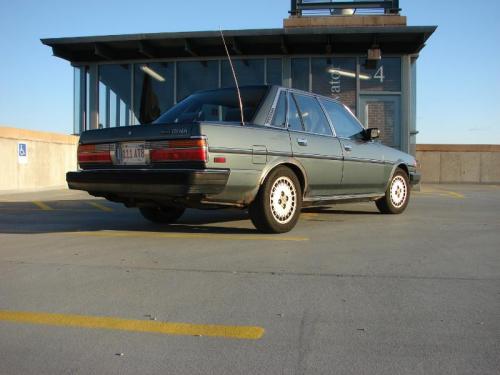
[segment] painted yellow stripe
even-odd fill
[[[113,210],[112,208],[108,207],[96,202],[86,202],[90,205],[102,211],[108,212],[112,212]]]
[[[442,196],[446,196],[455,198],[459,199],[463,199],[466,197],[462,194],[457,192],[438,189],[440,190],[423,190],[419,192],[414,192],[417,194],[429,195]]]
[[[264,335],[265,331],[262,327],[254,326],[241,326],[209,325],[137,320],[132,320],[119,318],[60,314],[31,312],[9,311],[0,310],[0,321],[4,321],[42,325],[60,326],[97,329],[119,330],[126,331],[154,333],[170,335],[206,336],[226,338],[255,340],[259,339]]]
[[[460,199],[464,199],[465,197],[464,195],[453,191],[443,191],[444,193],[449,195],[450,196]]]
[[[158,238],[181,239],[199,239],[222,240],[233,240],[264,241],[294,241],[296,242],[307,241],[310,239],[306,237],[294,237],[275,235],[238,235],[228,234],[206,233],[192,233],[170,232],[148,232],[140,231],[136,232],[124,231],[100,231],[96,232],[79,232],[69,233],[67,234],[94,237],[126,238]]]
[[[47,204],[43,202],[39,201],[33,201],[32,203],[37,206],[40,210],[49,211],[50,211],[54,209]]]

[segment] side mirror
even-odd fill
[[[366,139],[370,140],[377,139],[380,137],[380,130],[377,128],[369,128],[365,130],[365,133]]]

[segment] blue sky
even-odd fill
[[[69,63],[52,56],[51,49],[41,44],[39,38],[150,32],[216,30],[221,26],[226,29],[265,28],[281,27],[289,9],[289,0],[262,0],[246,1],[224,0],[185,0],[178,2],[163,1],[93,0],[80,1],[62,0],[0,0],[0,124],[31,129],[71,133],[73,113],[72,69]],[[418,69],[418,109],[417,122],[419,143],[500,143],[500,23],[497,18],[500,13],[500,2],[496,0],[477,0],[474,6],[457,6],[461,1],[441,0],[400,0],[401,5],[410,25],[439,25],[438,29],[420,55]]]

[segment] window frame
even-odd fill
[[[332,137],[336,134],[332,128],[330,121],[323,107],[318,99],[318,95],[309,95],[305,94],[302,91],[298,92],[290,93],[290,95],[293,99],[300,115],[301,120],[304,133],[322,136],[328,136]],[[306,130],[306,125],[303,118],[302,111],[295,95],[299,95],[312,98],[318,105],[330,129],[331,133],[332,134],[317,133]]]
[[[312,133],[308,133],[305,129],[304,121],[303,120],[301,111],[298,105],[298,104],[290,91],[288,91],[287,94],[287,124],[286,128],[287,130],[296,132],[305,133],[311,134]],[[295,107],[299,116],[300,122],[303,130],[290,129],[289,124],[289,113],[288,109],[290,108],[290,100],[291,102],[292,100],[295,105]]]
[[[288,126],[288,96],[286,90],[282,89],[279,89],[273,102],[269,116],[270,119],[268,124],[266,123],[265,125],[273,128],[280,129],[284,129],[286,130]],[[284,95],[285,103],[285,117],[283,126],[277,126],[273,124],[276,117],[277,113],[278,104],[282,94]]]
[[[341,107],[350,114],[355,121],[360,127],[361,128],[361,132],[355,134],[359,134],[366,130],[366,129],[363,125],[347,106],[337,100],[321,96],[321,99],[331,102],[340,106]],[[335,125],[332,118],[331,120],[328,112],[321,102],[321,100],[319,100],[319,101],[325,112],[333,128],[335,128]],[[349,140],[353,140],[353,136],[349,137],[337,136],[337,138],[342,139]]]

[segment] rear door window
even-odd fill
[[[280,94],[276,107],[273,119],[271,125],[277,127],[285,127],[286,125],[286,94],[283,90]]]
[[[338,137],[345,138],[353,138],[359,136],[363,132],[363,128],[352,114],[345,108],[340,104],[336,102],[328,100],[320,99],[333,125],[335,130]]]
[[[330,125],[318,101],[315,97],[306,95],[294,94],[293,95],[295,98],[302,117],[303,122],[306,132],[323,135],[333,135]]]
[[[288,119],[288,127],[290,130],[303,131],[304,131],[304,127],[303,126],[301,117],[296,104],[295,100],[291,94],[289,98]]]

